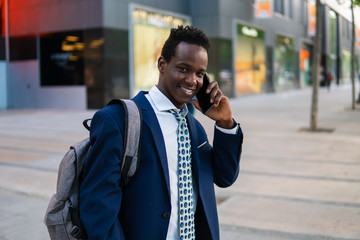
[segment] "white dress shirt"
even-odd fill
[[[177,160],[178,162],[177,135],[177,131],[178,123],[174,115],[169,112],[169,110],[173,109],[179,112],[183,112],[185,115],[189,112],[186,106],[182,109],[177,109],[171,101],[154,85],[146,96],[152,107],[158,120],[164,139],[169,173],[170,189],[171,207],[171,211],[167,236],[166,240],[176,240],[179,238],[178,227],[178,167]],[[238,126],[232,129],[224,129],[217,126],[216,127],[225,133],[232,134],[236,134]],[[193,189],[194,214],[196,209],[197,197],[198,192],[194,184]]]

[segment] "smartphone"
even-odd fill
[[[196,95],[196,99],[197,99],[202,110],[203,114],[205,114],[210,111],[214,104],[215,103],[210,103],[210,94],[208,94],[207,95],[206,90],[210,82],[210,80],[206,72],[203,79],[203,84],[202,86]]]

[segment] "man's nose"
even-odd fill
[[[197,85],[200,80],[202,80],[197,76],[198,75],[194,72],[191,73],[190,72],[187,78],[187,82],[193,85]]]

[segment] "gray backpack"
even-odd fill
[[[82,172],[86,157],[91,147],[90,139],[86,138],[72,146],[62,159],[59,166],[56,193],[52,196],[45,215],[44,222],[48,229],[51,240],[62,240],[87,239],[86,231],[80,219],[79,204],[79,199],[80,181],[82,177]],[[129,178],[133,176],[139,167],[142,118],[141,112],[137,105],[134,101],[130,100],[114,99],[108,104],[123,104],[125,111],[124,152],[122,157],[121,168],[121,180],[120,184],[123,188],[128,182]],[[86,129],[91,130],[87,122],[92,119],[87,119],[83,123]]]

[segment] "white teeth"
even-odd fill
[[[191,95],[192,94],[194,90],[185,88],[183,87],[180,88],[187,94]]]

